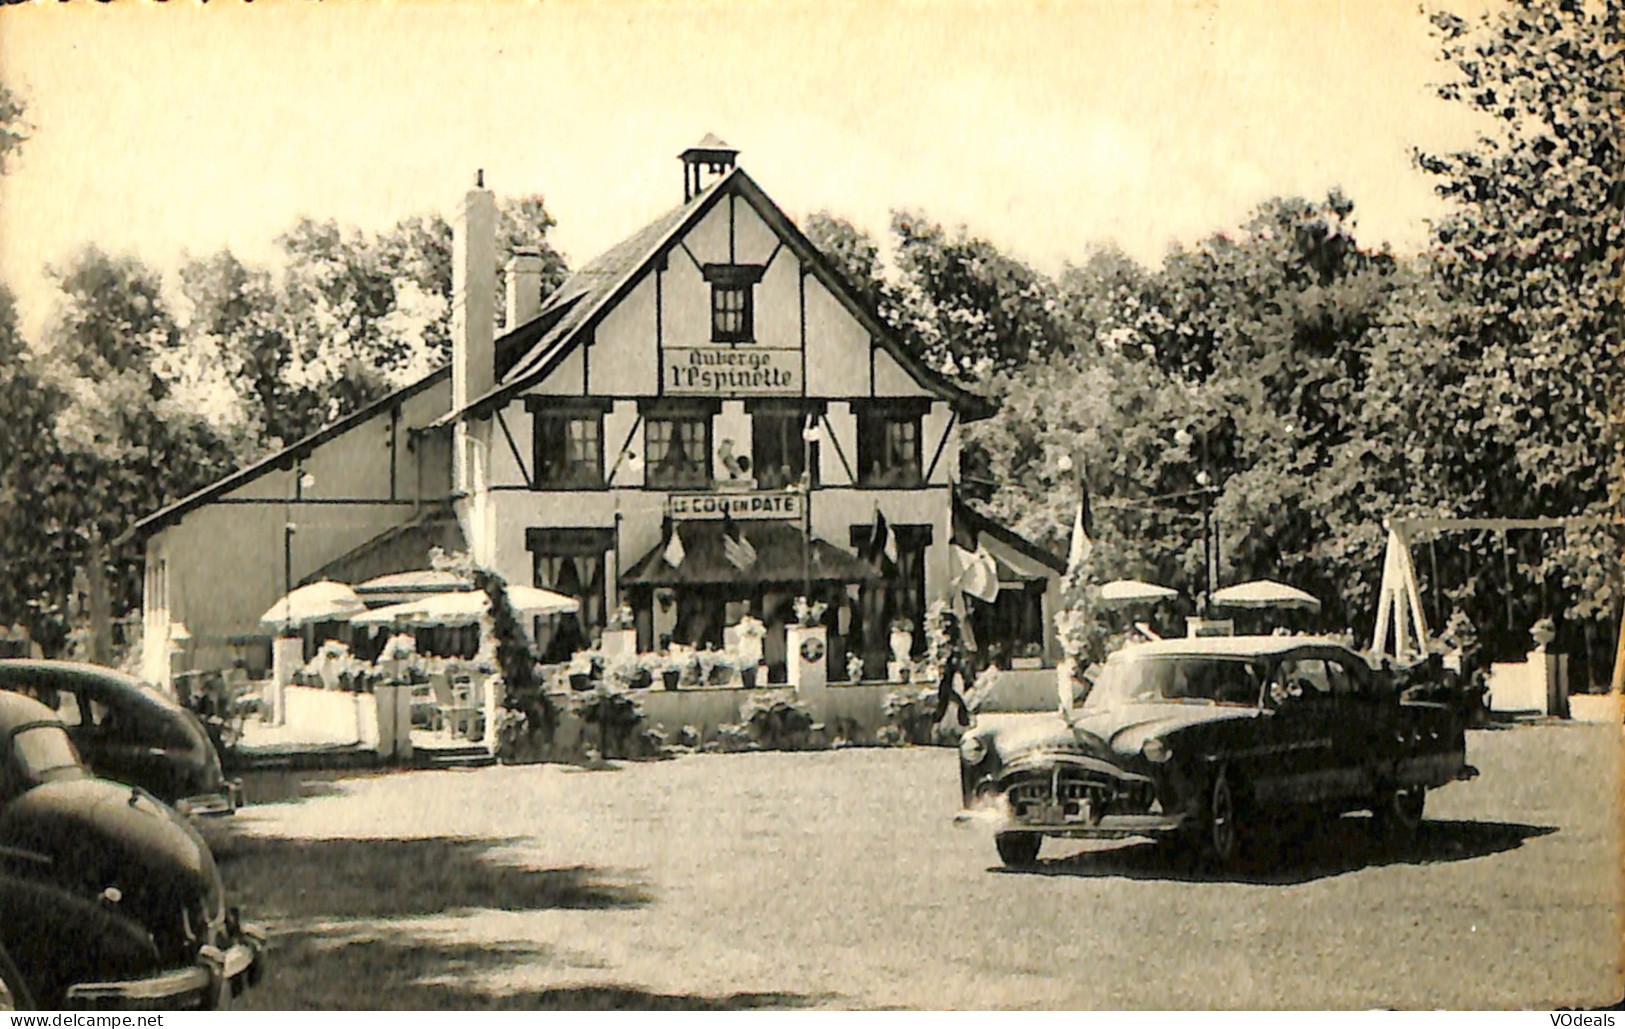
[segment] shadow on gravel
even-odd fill
[[[660,994],[621,984],[587,985],[502,992],[479,987],[478,978],[540,965],[556,969],[595,967],[545,945],[470,943],[427,938],[401,929],[368,933],[362,925],[353,923],[273,937],[268,980],[238,999],[237,1006],[254,1009],[477,1010],[685,1010],[714,1011],[809,1007],[824,1002],[823,998],[784,993],[739,993],[721,996]]]
[[[244,791],[248,804],[257,805],[291,803],[322,797],[343,795],[346,791],[343,784],[345,780],[374,778],[395,773],[393,769],[256,769],[243,772]]]
[[[1353,816],[1333,819],[1311,827],[1284,828],[1259,841],[1235,869],[1218,869],[1193,859],[1189,851],[1169,845],[1140,842],[1038,862],[1034,867],[1019,869],[995,867],[992,872],[1016,874],[1276,884],[1299,884],[1367,868],[1393,864],[1423,864],[1468,860],[1518,848],[1525,840],[1558,832],[1557,827],[1485,821],[1424,820],[1410,839],[1390,842],[1375,835],[1368,817]]]
[[[602,870],[586,866],[532,869],[489,860],[489,853],[514,841],[441,837],[421,839],[296,839],[242,835],[218,862],[228,893],[252,921],[334,920],[359,918],[425,916],[466,909],[528,910],[636,908],[652,900],[643,883],[614,879]]]

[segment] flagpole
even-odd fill
[[[811,435],[814,430],[804,424],[803,433],[804,452],[803,491],[803,530],[804,542],[802,559],[803,583],[803,595],[811,604],[810,571],[811,529],[811,503],[812,485],[811,462],[812,444]]]

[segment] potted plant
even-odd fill
[[[757,673],[763,654],[763,643],[766,633],[766,627],[760,620],[747,615],[741,619],[737,626],[738,636],[737,662],[743,686],[751,689],[756,685]]]
[[[619,690],[635,689],[642,671],[635,655],[616,657],[609,662],[606,668],[606,681],[612,681]]]
[[[1551,617],[1542,617],[1531,627],[1530,634],[1537,651],[1544,652],[1550,643],[1554,641],[1557,634],[1555,622]]]
[[[604,659],[601,652],[592,650],[577,651],[572,657],[569,666],[568,673],[572,690],[579,691],[591,689],[594,681],[603,677]]]
[[[804,596],[799,596],[794,602],[794,613],[798,624],[803,627],[813,628],[823,624],[824,617],[829,605],[824,601],[810,600]]]
[[[663,687],[668,690],[674,690],[678,688],[683,671],[682,662],[669,650],[649,655],[654,659],[651,670],[660,677]]]
[[[848,682],[857,683],[863,680],[864,662],[862,655],[853,650],[847,654],[846,664]]]
[[[914,640],[912,622],[906,618],[900,618],[893,621],[890,628],[889,643],[893,661],[906,667],[909,662]]]

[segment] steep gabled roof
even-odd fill
[[[929,390],[953,404],[968,422],[992,414],[992,403],[937,374],[908,352],[891,330],[782,211],[741,168],[735,167],[684,205],[670,211],[584,266],[551,295],[536,318],[496,342],[499,361],[507,364],[498,385],[460,410],[451,412],[441,422],[482,416],[548,375],[572,351],[588,339],[595,325],[661,261],[691,227],[697,224],[723,196],[734,194],[745,199],[845,308],[906,371]]]
[[[189,512],[255,480],[271,471],[290,467],[292,461],[303,458],[317,447],[382,413],[448,377],[451,369],[449,364],[434,370],[418,380],[345,417],[326,426],[250,465],[207,486],[136,522],[125,537],[144,537],[177,522]]]

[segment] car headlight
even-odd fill
[[[1172,756],[1172,750],[1161,737],[1153,737],[1146,740],[1142,746],[1142,754],[1148,761],[1159,764],[1167,762]]]
[[[971,735],[963,738],[960,745],[961,760],[968,765],[977,765],[986,757],[987,751],[986,742],[979,736]]]

